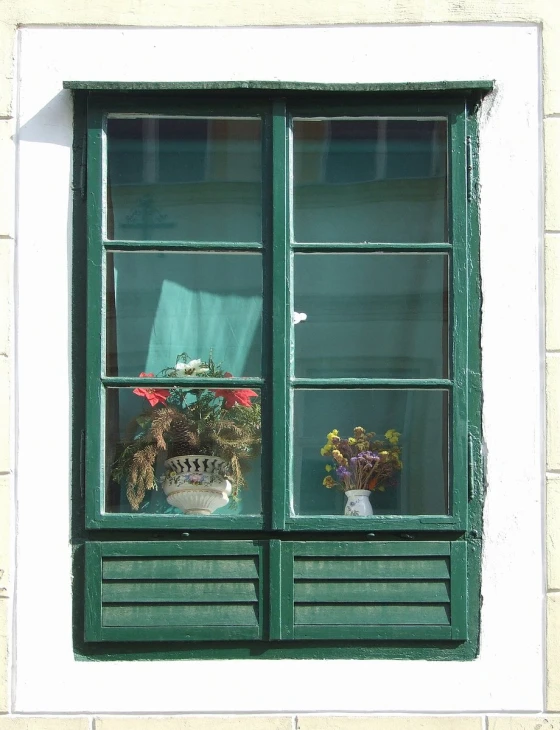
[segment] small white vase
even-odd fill
[[[168,503],[187,514],[194,514],[207,515],[228,504],[232,489],[231,484],[225,477],[227,464],[222,458],[204,455],[186,455],[172,458],[166,461],[162,487],[167,499]]]
[[[356,516],[360,517],[365,516],[369,516],[373,514],[372,506],[369,499],[370,491],[368,490],[349,490],[345,492],[347,500],[344,513],[345,516]]]

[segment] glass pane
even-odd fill
[[[378,253],[356,254],[325,254],[312,253],[294,255],[294,307],[295,377],[368,377],[429,378],[448,377],[448,259],[446,254],[392,254]]]
[[[356,512],[370,505],[374,515],[440,515],[448,513],[448,395],[444,390],[298,390],[294,393],[293,442],[294,472],[293,515],[343,515],[347,506],[346,491],[363,490],[350,510]],[[338,462],[337,448],[343,458]]]
[[[115,253],[107,255],[106,348],[106,369],[108,376],[137,376],[142,372],[159,373],[162,369],[175,367],[177,356],[185,352],[193,359],[205,360],[210,356],[236,377],[259,376],[261,371],[262,260],[261,254],[161,253]]]
[[[111,118],[107,122],[107,206],[106,235],[108,240],[138,240],[261,241],[261,124],[259,119],[182,118]]]
[[[261,514],[260,459],[261,433],[260,392],[249,389],[162,388],[145,386],[141,388],[107,388],[106,437],[106,475],[105,512],[137,512],[155,514],[201,514],[215,514],[229,516],[239,514]]]
[[[300,242],[447,242],[447,126],[444,120],[378,119],[357,119],[295,119],[293,126],[294,189],[294,239]]]

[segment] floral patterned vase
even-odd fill
[[[345,516],[359,516],[357,517],[369,516],[373,514],[372,506],[369,499],[370,491],[368,490],[349,490],[345,492],[347,500],[344,513]]]
[[[227,463],[222,459],[218,457],[203,455],[186,455],[172,458],[165,461],[162,487],[167,499],[168,503],[187,514],[195,514],[206,515],[227,504],[231,493],[231,484],[226,478]]]

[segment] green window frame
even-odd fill
[[[480,319],[477,110],[481,97],[493,87],[490,82],[384,85],[337,85],[256,83],[158,84],[103,84],[70,82],[75,104],[74,286],[74,454],[74,536],[77,562],[75,602],[85,601],[85,619],[78,608],[75,639],[78,654],[142,656],[213,657],[307,657],[365,657],[473,658],[478,642],[479,590],[482,493]],[[198,516],[104,513],[102,492],[104,482],[103,427],[106,388],[168,385],[166,379],[104,376],[103,371],[104,315],[104,254],[125,251],[261,252],[264,263],[263,354],[262,377],[228,379],[227,386],[261,389],[263,406],[263,504],[262,515]],[[104,239],[104,131],[108,113],[150,115],[258,116],[262,120],[263,200],[263,242],[134,241]],[[449,401],[449,512],[445,515],[304,516],[290,514],[292,395],[303,389],[334,389],[404,389],[446,391]],[[449,259],[450,370],[446,378],[295,378],[290,367],[292,256],[301,253],[445,253]],[[448,240],[420,243],[296,243],[291,236],[291,170],[289,141],[292,117],[311,118],[321,115],[445,119],[447,124],[448,180]],[[196,378],[183,378],[175,384],[196,385]],[[209,386],[224,387],[224,379],[207,382]],[[87,298],[78,295],[87,280]]]

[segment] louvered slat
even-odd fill
[[[86,613],[86,639],[92,641],[145,641],[149,640],[182,641],[205,641],[258,639],[262,637],[262,544],[250,541],[194,541],[187,543],[168,542],[134,543],[89,543],[86,552],[86,579],[91,603],[97,610]]]
[[[103,604],[112,603],[192,603],[246,602],[255,603],[258,599],[258,586],[257,581],[231,581],[227,582],[209,581],[160,581],[148,582],[116,581],[112,582],[104,581],[102,591]]]
[[[464,599],[465,563],[461,556],[465,546],[442,541],[432,543],[352,542],[283,543],[282,550],[284,601],[283,608],[282,637],[297,639],[446,639],[461,639],[466,632],[464,617],[466,606]]]

